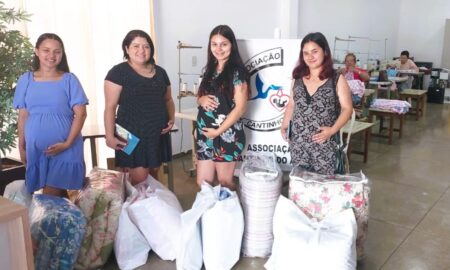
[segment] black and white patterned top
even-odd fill
[[[308,170],[323,174],[334,174],[336,141],[332,137],[321,145],[312,141],[312,136],[320,131],[320,127],[330,127],[334,125],[340,113],[340,107],[336,91],[336,87],[339,74],[336,73],[322,84],[313,95],[309,94],[302,78],[295,80],[293,91],[293,98],[295,103],[295,107],[292,120],[292,133],[290,141],[291,155],[292,162],[294,166],[302,166]]]

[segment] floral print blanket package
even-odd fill
[[[76,269],[91,269],[98,268],[105,264],[113,250],[115,236],[118,227],[119,217],[122,207],[124,199],[124,189],[123,174],[117,171],[95,168],[89,173],[87,183],[78,196],[75,203],[81,210],[84,214],[87,220],[86,231],[80,250],[76,265]]]
[[[35,269],[40,270],[68,270],[73,269],[85,231],[86,221],[82,212],[71,202],[67,199],[44,194],[38,194],[33,196],[30,210],[31,232],[32,238],[36,245],[37,251],[34,257]]]
[[[357,235],[356,244],[358,260],[364,259],[364,246],[367,236],[369,212],[369,200],[370,190],[369,181],[363,173],[359,173],[344,175],[322,175],[306,171],[296,166],[290,173],[289,194],[289,198],[296,203],[299,207],[308,217],[321,221],[328,215],[335,214],[351,207],[354,211],[357,223]]]

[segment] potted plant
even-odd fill
[[[19,161],[6,158],[6,153],[16,146],[17,130],[17,112],[12,106],[13,97],[14,97],[15,84],[20,75],[30,69],[33,52],[33,47],[28,38],[24,36],[17,30],[8,30],[8,24],[14,24],[15,22],[24,20],[28,21],[30,15],[23,11],[5,7],[4,3],[0,0],[0,194],[3,194],[4,186],[11,181],[24,178],[24,165]],[[13,169],[9,164],[13,163]]]

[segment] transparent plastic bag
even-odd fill
[[[37,251],[34,256],[35,260],[35,268],[44,270],[68,270],[73,268],[76,261],[82,240],[85,232],[86,220],[82,212],[71,202],[67,199],[44,194],[34,194],[30,208],[30,214],[31,232],[32,238],[37,245]]]
[[[294,167],[290,174],[289,191],[289,199],[295,202],[306,215],[314,219],[319,221],[325,218],[326,216],[335,214],[347,209],[353,209],[356,219],[358,227],[358,233],[356,242],[358,261],[364,257],[364,244],[367,237],[369,213],[370,184],[368,179],[362,172],[343,175],[323,175],[307,171],[299,167]]]
[[[86,232],[80,250],[76,266],[77,269],[91,269],[100,267],[106,263],[113,250],[115,236],[117,231],[121,211],[125,196],[124,178],[124,174],[117,171],[95,168],[88,174],[87,183],[79,193],[75,203],[83,212],[87,219]]]

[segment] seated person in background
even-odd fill
[[[405,50],[406,51],[402,51],[400,55],[400,65],[398,69],[400,71],[406,71],[404,70],[410,71],[419,72],[419,69],[414,62],[410,59],[409,58],[409,52]]]
[[[363,82],[365,82],[369,81],[369,76],[367,72],[363,69],[356,67],[356,58],[355,54],[351,53],[348,53],[345,57],[344,64],[345,62],[345,67],[339,70],[342,75],[348,80],[359,80]]]
[[[347,81],[352,92],[352,101],[353,105],[357,105],[361,103],[361,99],[364,93],[365,86],[364,83],[370,80],[370,78],[367,72],[363,69],[356,67],[356,56],[352,53],[348,53],[345,57],[344,64],[345,62],[345,67],[340,69],[339,71],[344,77]]]
[[[398,67],[398,71],[403,71],[414,72],[418,73],[419,69],[414,62],[410,59],[409,58],[409,52],[405,50],[401,52],[400,57],[400,64]],[[412,88],[413,77],[407,74],[403,74],[400,76],[408,76],[408,80],[404,82],[399,85],[399,90],[408,89]]]

